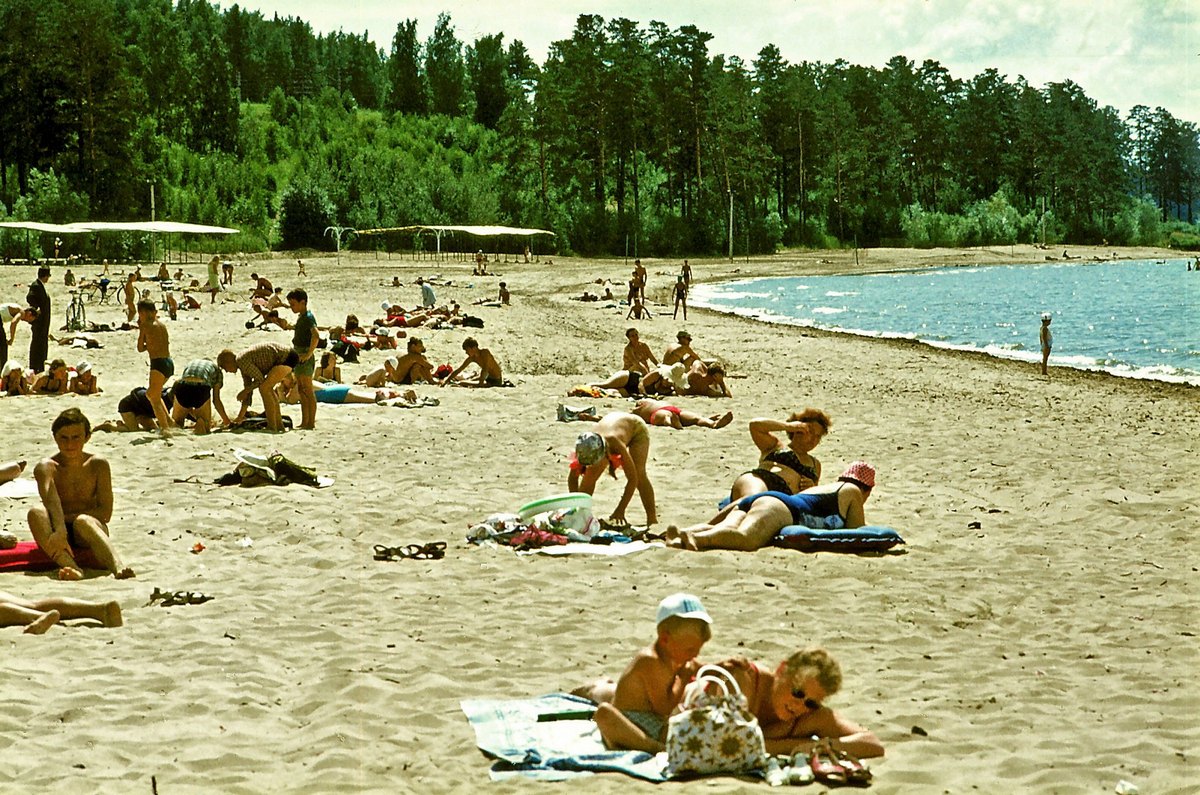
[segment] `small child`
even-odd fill
[[[686,593],[678,593],[667,597],[659,604],[657,612],[657,640],[653,645],[639,651],[618,680],[612,702],[602,704],[596,709],[595,720],[607,745],[612,748],[639,750],[654,754],[664,750],[668,718],[679,704],[685,685],[691,680],[699,666],[696,658],[701,648],[711,637],[711,618],[697,597]]]

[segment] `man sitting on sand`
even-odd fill
[[[460,366],[440,382],[439,386],[444,386],[448,383],[455,382],[457,376],[472,363],[479,367],[479,376],[469,377],[457,381],[454,385],[477,388],[502,386],[504,382],[500,366],[489,350],[481,348],[475,338],[468,338],[462,343],[462,347],[467,357]]]
[[[632,327],[627,329],[625,335],[628,341],[623,351],[623,358],[622,369],[642,373],[648,373],[654,370],[659,363],[647,344],[641,341],[638,330]]]
[[[52,432],[59,450],[57,454],[38,463],[34,471],[42,503],[29,510],[28,523],[38,547],[59,566],[58,577],[64,580],[79,580],[84,576],[81,567],[106,569],[119,579],[135,577],[134,571],[123,564],[111,544],[108,525],[112,515],[113,499],[110,468],[106,459],[83,449],[91,434],[90,421],[78,408],[71,408],[61,412],[52,424]]]
[[[103,627],[109,628],[123,626],[123,621],[120,606],[116,601],[102,602],[92,602],[67,598],[48,598],[37,600],[26,600],[5,592],[0,592],[0,626],[25,626],[24,634],[42,634],[63,619],[90,619],[100,622]]]
[[[671,427],[677,429],[695,426],[710,428],[721,428],[727,426],[733,419],[732,412],[711,415],[706,417],[685,409],[679,408],[666,402],[649,398],[645,398],[637,401],[632,412],[653,426]]]
[[[406,354],[398,359],[389,377],[397,384],[408,385],[424,382],[434,382],[433,366],[425,355],[425,346],[421,339],[414,337],[408,340]]]
[[[688,377],[688,390],[683,394],[711,397],[732,397],[731,391],[725,381],[725,372],[723,366],[718,363],[707,365],[697,359],[692,365]]]
[[[693,362],[701,359],[691,347],[692,336],[685,330],[680,330],[677,335],[677,344],[669,346],[663,357],[663,363],[669,365],[678,362],[683,364],[687,367],[691,367]]]

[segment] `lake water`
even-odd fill
[[[1103,371],[1123,376],[1200,384],[1200,272],[1187,270],[1187,259],[969,267],[864,275],[762,278],[695,286],[690,299],[696,305],[767,321],[875,336],[915,339],[939,347],[981,351],[1000,357],[1040,363],[1040,313],[1052,313],[1053,349],[1050,364]]]

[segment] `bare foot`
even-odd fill
[[[110,601],[103,605],[103,611],[101,619],[103,626],[110,628],[123,626],[123,616],[118,602],[114,601]]]
[[[721,428],[730,424],[733,419],[733,412],[728,412],[718,418],[714,416],[716,421],[713,427],[716,428]]]
[[[58,574],[58,579],[66,581],[77,581],[83,579],[83,572],[78,568],[70,566],[64,566],[59,569]]]
[[[119,570],[114,572],[114,577],[117,579],[127,579],[136,577],[136,575],[132,568],[128,567],[124,567]]]
[[[60,613],[55,610],[50,610],[42,615],[37,619],[26,626],[24,630],[24,634],[33,634],[38,635],[43,634],[60,620]]]

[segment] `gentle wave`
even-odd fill
[[[1200,355],[1200,341],[1196,340],[1195,307],[1200,306],[1200,277],[1183,276],[1185,259],[1174,262],[1128,261],[1082,265],[1065,263],[978,267],[849,276],[742,279],[735,283],[698,285],[691,296],[694,305],[776,324],[823,329],[869,337],[918,340],[933,347],[980,352],[1000,358],[1040,363],[1037,313],[1052,311],[1055,341],[1051,365],[1108,372],[1118,376],[1200,385],[1200,368],[1193,364]],[[799,290],[815,289],[846,302],[840,306],[816,305],[787,300]]]

